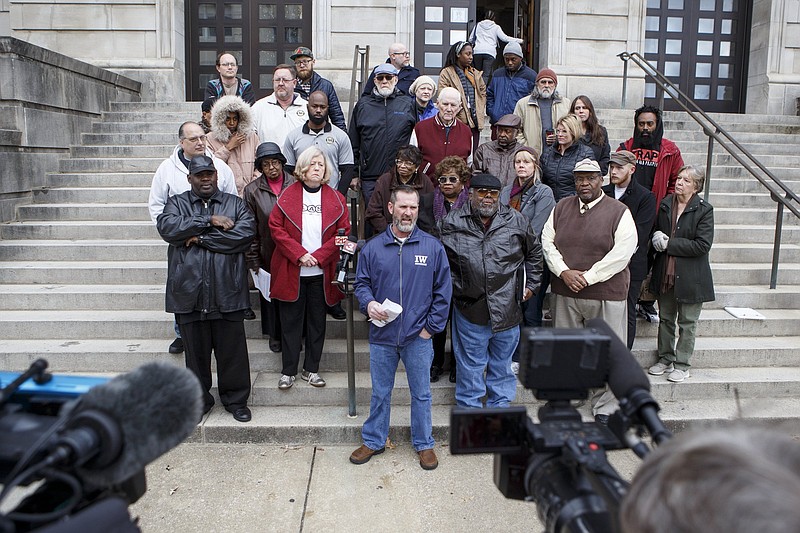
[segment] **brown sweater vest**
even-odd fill
[[[560,201],[554,209],[553,222],[555,233],[554,243],[570,269],[582,271],[588,270],[614,247],[614,234],[626,209],[625,204],[607,197],[603,199],[584,214],[580,214],[580,199],[576,196],[571,196]],[[616,274],[606,281],[589,286],[576,293],[570,290],[562,280],[554,276],[552,280],[552,291],[559,295],[583,299],[618,301],[626,301],[630,280],[628,266],[624,270]]]

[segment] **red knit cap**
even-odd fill
[[[540,70],[536,78],[537,83],[541,78],[549,78],[553,80],[556,85],[558,84],[558,79],[556,73],[552,69],[548,68],[543,68],[545,69]]]

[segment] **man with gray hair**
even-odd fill
[[[388,57],[385,63],[390,64],[398,71],[398,77],[397,88],[403,95],[410,95],[410,85],[421,75],[418,69],[410,65],[410,54],[406,45],[399,43],[393,43],[388,50]],[[375,87],[376,66],[370,75],[362,91],[361,97],[366,96],[372,93]]]
[[[462,407],[482,407],[482,398],[486,396],[486,407],[507,407],[516,396],[516,379],[511,369],[511,360],[520,338],[520,324],[523,319],[521,304],[531,298],[538,291],[542,267],[542,255],[540,243],[528,221],[520,212],[499,203],[501,185],[498,179],[490,174],[476,174],[471,179],[468,204],[453,210],[438,223],[439,235],[449,260],[453,284],[452,313],[452,343],[457,366],[456,381],[456,403]]]
[[[570,102],[557,92],[558,77],[552,69],[544,68],[537,74],[535,86],[530,96],[526,96],[517,101],[514,112],[522,121],[522,127],[518,139],[521,143],[533,148],[541,155],[545,146],[549,146],[556,142],[555,127],[559,119],[569,113]]]
[[[584,328],[587,320],[601,317],[621,340],[627,339],[627,319],[626,306],[630,277],[628,265],[637,245],[636,226],[630,212],[624,204],[604,194],[601,188],[603,180],[598,162],[585,158],[576,164],[573,171],[577,195],[563,198],[552,211],[542,231],[542,246],[547,264],[552,274],[551,281],[554,328]],[[599,422],[606,422],[618,405],[612,394],[607,390],[593,399],[593,413]]]
[[[438,101],[438,112],[434,117],[419,122],[415,127],[409,143],[419,148],[423,155],[423,161],[418,170],[425,174],[433,181],[435,177],[435,169],[437,164],[447,156],[460,156],[469,166],[472,158],[472,132],[470,128],[455,118],[462,106],[461,94],[454,87],[444,87],[441,92]]]

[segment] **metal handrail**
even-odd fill
[[[772,266],[770,281],[770,289],[776,288],[784,208],[789,209],[796,217],[800,218],[800,197],[769,170],[721,126],[703,111],[700,107],[639,53],[626,51],[617,55],[624,63],[622,104],[625,108],[627,93],[627,63],[630,59],[663,90],[659,106],[663,110],[663,92],[668,92],[676,103],[694,120],[703,128],[703,132],[708,136],[708,149],[706,165],[706,185],[704,197],[707,202],[710,188],[714,141],[720,144],[723,148],[770,192],[771,199],[777,203],[777,209]],[[734,146],[745,156],[747,160],[731,148],[730,143]],[[758,168],[767,178],[759,174],[754,167]]]

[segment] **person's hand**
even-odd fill
[[[556,141],[556,135],[555,133],[551,133],[546,135],[546,144],[549,146],[553,145]]]
[[[192,246],[192,245],[197,243],[199,239],[198,236],[193,236],[191,237],[185,241],[185,245],[187,248]]]
[[[419,335],[422,339],[427,340],[431,339],[432,335],[424,328],[423,328],[420,333]]]
[[[567,270],[561,273],[560,277],[569,289],[576,293],[588,286],[588,284],[583,276],[583,272],[576,270]]]
[[[367,309],[368,315],[370,319],[383,321],[388,319],[389,317],[388,313],[386,312],[378,302],[373,300],[368,304]]]
[[[298,261],[299,265],[305,267],[313,267],[319,264],[318,260],[312,255],[309,253],[302,255]]]
[[[355,177],[351,179],[350,183],[349,188],[356,191],[360,190],[360,179],[357,177]]]
[[[523,295],[523,302],[527,302],[529,299],[533,297],[534,293],[529,288],[525,288]]]
[[[239,132],[232,135],[229,140],[226,144],[226,148],[230,151],[235,149],[244,143],[246,139],[246,134]]]
[[[660,252],[664,252],[667,248],[669,237],[661,231],[656,231],[653,235],[651,241],[653,246],[656,251]]]
[[[233,220],[223,215],[213,215],[210,221],[211,225],[219,228],[225,231],[232,229],[235,225]]]

